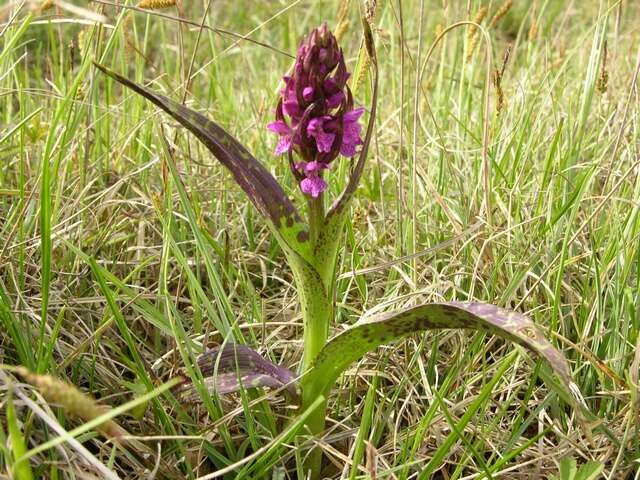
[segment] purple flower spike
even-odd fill
[[[359,146],[363,144],[359,120],[365,109],[354,108],[352,95],[347,84],[350,75],[346,68],[344,56],[335,38],[324,22],[319,28],[314,29],[300,45],[295,64],[290,74],[283,77],[284,84],[276,111],[276,120],[266,127],[280,137],[275,151],[277,155],[294,151],[303,161],[292,165],[296,178],[300,179],[300,189],[306,194],[316,199],[328,186],[322,176],[322,172],[340,155],[347,157],[355,156]]]

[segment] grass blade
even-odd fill
[[[23,435],[18,423],[12,396],[9,390],[9,396],[6,403],[6,417],[12,451],[15,462],[12,469],[16,479],[21,480],[32,480],[34,477],[28,460],[22,458],[25,454],[27,450]]]

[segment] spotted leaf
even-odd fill
[[[162,109],[195,135],[209,150],[232,174],[236,182],[243,190],[260,213],[269,220],[279,240],[284,241],[288,247],[307,259],[311,258],[308,237],[308,226],[301,218],[297,210],[277,181],[262,164],[236,139],[216,123],[199,113],[147,88],[133,82],[102,65],[95,63],[96,67],[123,85],[141,95]]]
[[[526,316],[516,312],[506,310],[493,305],[478,303],[464,303],[452,302],[426,304],[382,315],[356,323],[354,326],[330,340],[318,355],[314,364],[302,380],[302,388],[314,388],[318,394],[327,392],[342,372],[366,353],[381,345],[424,330],[458,328],[484,330],[496,335],[524,346],[545,360],[560,379],[564,388],[563,397],[573,399],[574,405],[579,406],[574,396],[578,389],[573,382],[565,358],[546,338],[539,328]]]
[[[365,136],[358,160],[351,173],[345,189],[331,207],[327,215],[327,221],[339,216],[343,213],[350,202],[356,190],[363,172],[375,124],[378,94],[378,74],[377,59],[375,51],[375,46],[371,29],[367,21],[363,19],[363,25],[365,37],[364,40],[367,54],[371,63],[371,70],[373,74],[373,86],[372,101],[367,128]]]
[[[318,241],[315,246],[314,258],[326,259],[320,271],[321,275],[326,282],[333,273],[333,269],[344,226],[350,208],[348,208],[358,186],[364,169],[375,125],[377,108],[378,92],[378,69],[374,42],[370,27],[367,21],[363,19],[363,24],[365,36],[365,46],[370,62],[373,81],[373,91],[369,117],[366,132],[357,162],[351,170],[347,184],[344,189],[328,211]]]
[[[236,392],[242,389],[249,389],[261,387],[276,389],[284,387],[293,398],[297,398],[298,394],[295,374],[289,370],[274,364],[247,346],[235,344],[224,344],[226,345],[208,350],[199,357],[197,362],[208,390],[222,395]],[[193,385],[187,384],[180,387],[181,398],[186,401],[198,401],[198,394]]]

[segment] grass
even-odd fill
[[[326,435],[313,441],[296,434],[302,422],[285,423],[289,408],[279,394],[263,390],[226,398],[207,395],[203,380],[189,365],[204,347],[231,340],[250,344],[273,361],[295,368],[302,355],[301,322],[290,273],[267,229],[225,172],[190,135],[139,97],[126,92],[91,66],[91,58],[206,113],[239,137],[288,187],[291,195],[301,202],[285,161],[273,157],[274,139],[264,128],[272,117],[281,76],[290,66],[300,37],[324,19],[335,28],[342,1],[186,3],[161,12],[141,12],[94,1],[85,7],[108,17],[104,28],[85,24],[82,13],[55,8],[41,12],[19,2],[0,8],[0,288],[2,411],[0,466],[9,478],[104,478],[106,468],[122,478],[214,478],[215,472],[230,478],[299,478],[305,442],[318,441],[330,463],[325,471],[330,478],[546,478],[557,474],[562,458],[602,462],[604,479],[640,478],[639,386],[640,340],[638,121],[638,6],[633,2],[516,1],[495,26],[489,21],[502,2],[379,1],[375,22],[381,81],[380,112],[370,159],[347,232],[337,296],[339,332],[363,315],[421,300],[476,299],[526,311],[570,359],[572,372],[588,406],[601,423],[589,443],[570,408],[542,384],[544,369],[523,351],[487,335],[450,331],[419,335],[369,355],[343,377],[331,399]],[[130,438],[123,446],[104,438],[14,375],[13,364],[72,383],[114,409]],[[352,68],[356,70],[361,37],[359,3],[351,1],[342,43]],[[185,406],[158,388],[179,374],[193,378],[203,403]],[[483,5],[489,8],[477,41],[470,41],[468,24],[455,28],[429,53],[438,33],[457,22],[472,20]],[[499,113],[492,77],[510,44],[511,51],[500,82],[505,97]],[[330,193],[335,196],[344,187],[348,161],[331,171]],[[359,104],[370,102],[366,80],[355,89]]]

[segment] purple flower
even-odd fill
[[[316,198],[327,188],[327,184],[325,180],[318,176],[310,176],[305,178],[301,181],[300,185],[302,192],[310,195],[311,197]]]
[[[286,152],[291,150],[294,132],[294,130],[282,120],[278,120],[267,125],[267,128],[273,132],[278,134],[280,137],[275,151],[276,155],[279,155]]]
[[[314,198],[316,198],[327,188],[327,184],[320,176],[322,170],[330,167],[328,165],[315,161],[309,162],[302,162],[296,165],[296,168],[300,169],[304,173],[305,177],[300,184],[301,190],[305,193],[310,195]]]
[[[344,114],[343,119],[343,128],[342,143],[340,149],[341,154],[346,157],[353,157],[356,153],[356,147],[362,144],[363,142],[360,136],[361,126],[359,123],[359,119],[364,112],[364,108],[360,107]]]
[[[329,115],[327,115],[320,117],[311,119],[307,126],[307,134],[310,136],[315,138],[318,152],[331,152],[331,151],[336,135],[335,133],[329,131],[325,131],[324,124],[333,121],[333,117]]]
[[[280,137],[275,151],[276,155],[295,152],[304,161],[292,165],[293,173],[300,181],[301,191],[315,198],[328,187],[321,174],[339,154],[349,158],[357,154],[357,146],[362,145],[360,119],[364,108],[354,108],[352,95],[347,84],[350,75],[346,68],[343,52],[339,47],[335,38],[325,23],[312,31],[299,47],[296,61],[291,73],[283,78],[284,84],[276,111],[276,120],[266,127]]]

